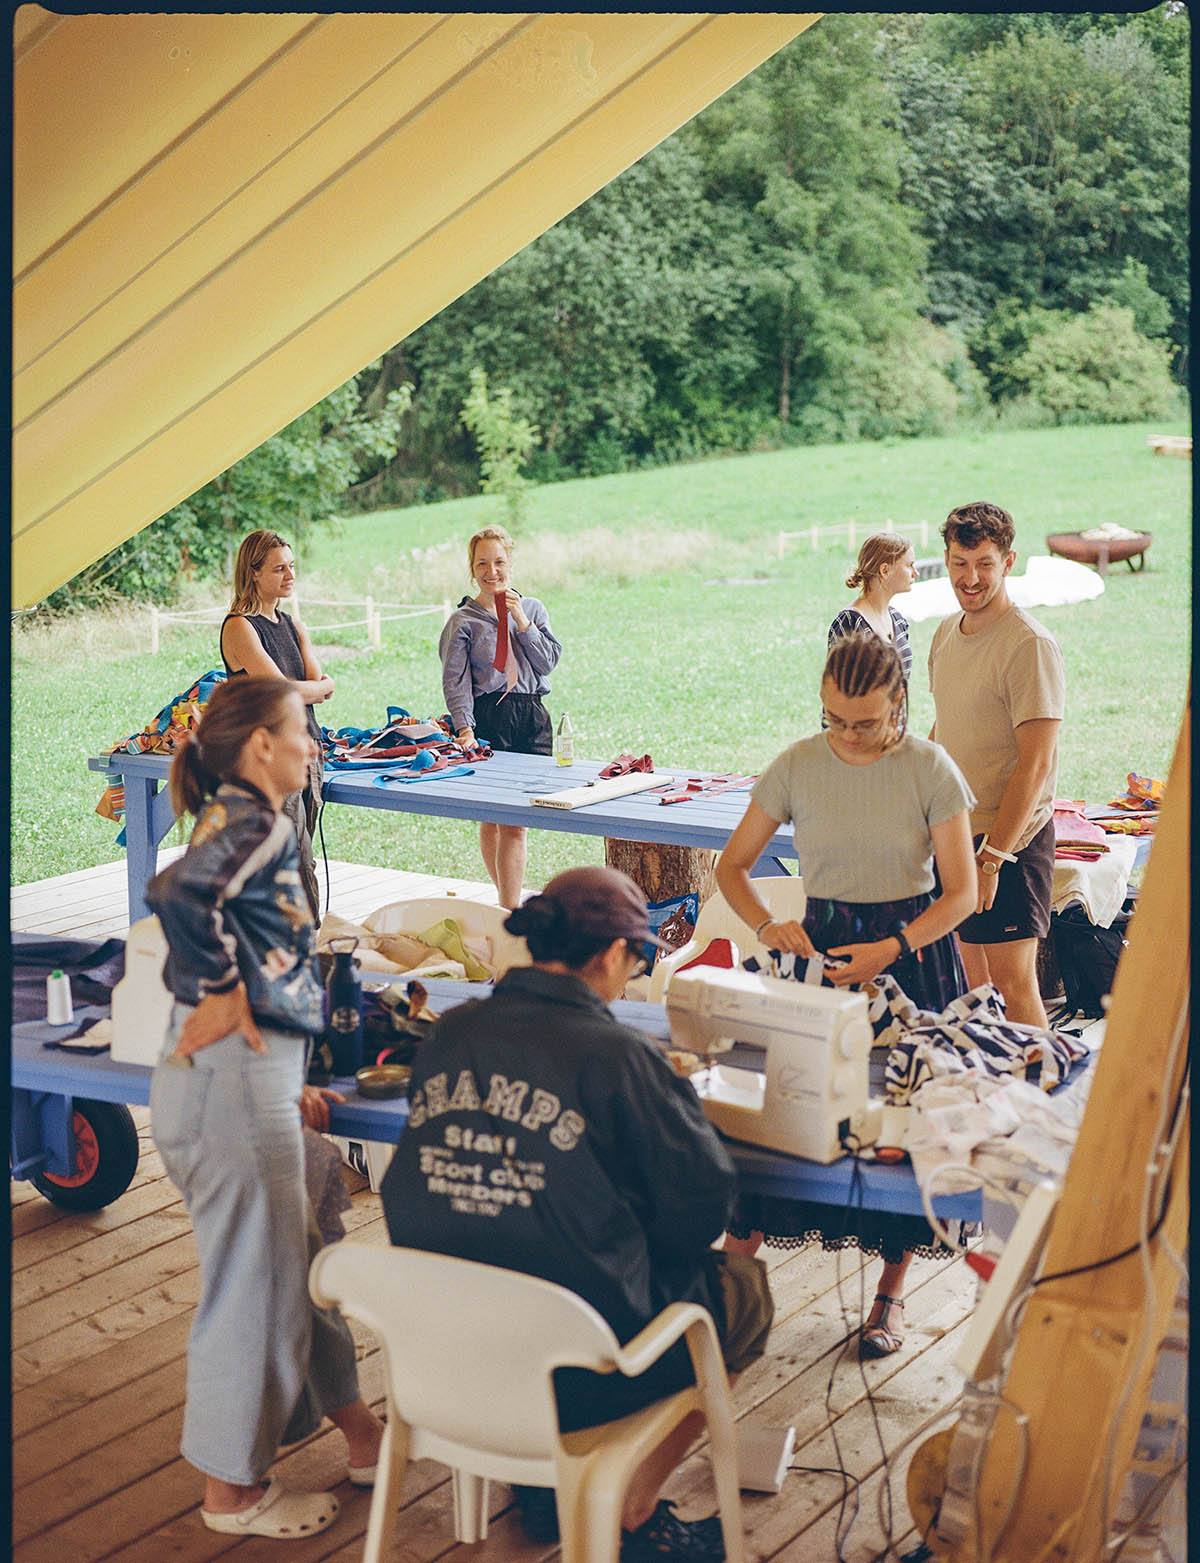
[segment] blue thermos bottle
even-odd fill
[[[326,1040],[330,1048],[334,1076],[353,1076],[362,1066],[363,1054],[362,990],[357,964],[352,956],[358,939],[350,937],[332,939],[329,944],[335,960],[326,987]]]

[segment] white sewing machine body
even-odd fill
[[[672,974],[665,998],[673,1045],[705,1056],[726,1051],[736,1042],[765,1050],[764,1071],[715,1064],[691,1077],[708,1119],[726,1136],[827,1164],[845,1154],[842,1137],[865,1116],[869,1095],[869,1056],[872,1038],[865,995],[743,971],[702,967]]]

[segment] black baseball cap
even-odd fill
[[[651,944],[661,950],[668,950],[672,947],[656,937],[652,930],[644,896],[634,881],[621,871],[600,865],[591,865],[563,871],[546,884],[541,894],[560,907],[574,930],[601,938],[624,938],[632,943]]]

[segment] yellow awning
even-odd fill
[[[219,473],[480,280],[817,19],[818,14],[183,14],[62,16],[25,4],[15,20],[13,581],[16,604],[37,600]]]

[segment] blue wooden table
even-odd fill
[[[84,1056],[42,1046],[45,1040],[69,1034],[75,1026],[53,1029],[41,1021],[14,1025],[12,1035],[13,1175],[29,1176],[31,1171],[44,1170],[61,1175],[74,1164],[70,1108],[73,1097],[108,1102],[147,1105],[152,1070],[144,1065],[114,1063],[107,1054]],[[857,1164],[848,1156],[828,1166],[734,1141],[726,1141],[742,1187],[748,1191],[839,1206],[859,1205],[865,1208],[914,1215],[922,1214],[920,1194],[910,1165]],[[343,1137],[396,1143],[407,1120],[407,1100],[378,1101],[362,1098],[351,1079],[332,1082],[347,1098],[344,1105],[332,1104],[330,1132]],[[619,1001],[611,1007],[616,1017],[664,1043],[670,1032],[662,1005]],[[473,997],[487,996],[490,986],[432,980],[427,983],[432,1008],[439,1013]],[[982,1205],[979,1192],[937,1196],[934,1209],[945,1219],[979,1220]]]
[[[571,767],[559,767],[552,757],[499,753],[477,764],[471,776],[435,775],[424,781],[376,786],[375,777],[398,767],[381,766],[378,771],[326,772],[323,794],[326,802],[546,830],[720,850],[744,814],[750,788],[709,795],[701,794],[683,803],[662,806],[654,793],[644,792],[568,810],[534,805],[531,797],[585,784],[597,777],[605,762],[580,760]],[[92,771],[121,771],[125,789],[125,824],[130,921],[147,915],[143,889],[156,870],[158,846],[176,820],[164,785],[171,764],[169,756],[113,754],[88,761]],[[753,871],[758,876],[787,873],[782,860],[797,858],[789,827],[781,827]],[[703,772],[666,764],[655,767],[680,785]]]

